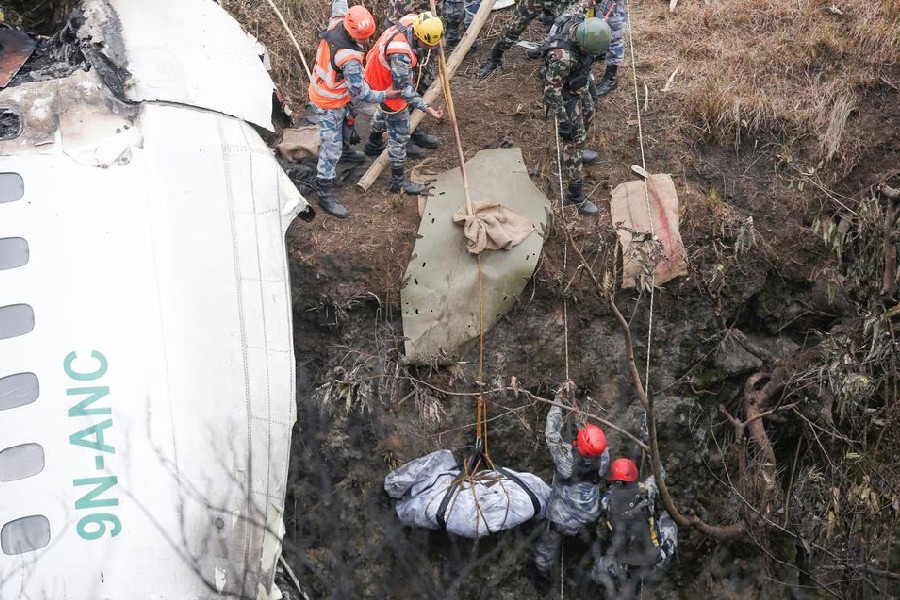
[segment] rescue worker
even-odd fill
[[[390,0],[389,5],[388,17],[384,28],[399,24],[402,17],[412,14],[418,14],[429,11],[430,0]],[[437,66],[437,49],[430,53],[426,53],[424,57],[420,56],[414,75],[416,83],[415,89],[421,96],[429,88],[435,79]],[[407,148],[407,158],[420,159],[425,157],[425,149],[437,149],[440,144],[440,138],[428,132],[421,125],[411,133]],[[372,154],[380,154],[380,150],[376,152],[375,148],[370,148]],[[454,0],[447,0],[448,6]],[[440,11],[441,2],[437,3]]]
[[[333,0],[331,19],[317,49],[313,76],[308,91],[310,101],[315,107],[319,120],[318,125],[320,145],[317,169],[316,190],[320,206],[328,213],[340,218],[346,218],[348,211],[334,196],[335,167],[344,152],[344,124],[349,114],[351,100],[378,104],[384,100],[398,97],[400,91],[389,86],[379,91],[373,91],[365,81],[363,68],[364,50],[363,45],[375,32],[375,19],[363,6],[354,6],[348,9],[347,0]]]
[[[551,15],[554,19],[561,15],[571,4],[574,11],[583,13],[593,6],[593,0],[579,0],[573,4],[571,0],[519,0],[515,6],[514,12],[510,20],[504,24],[501,30],[500,37],[493,47],[488,58],[476,74],[476,79],[484,79],[502,65],[502,55],[514,45],[531,21]],[[528,53],[533,58],[540,58],[538,53]]]
[[[595,522],[600,514],[600,490],[598,486],[605,475],[609,464],[609,454],[605,435],[601,428],[593,424],[586,424],[578,430],[576,439],[570,442],[563,438],[563,415],[560,406],[552,406],[546,418],[546,442],[555,466],[547,509],[548,526],[542,533],[535,548],[533,565],[537,571],[534,581],[539,588],[546,586],[549,582],[552,570],[558,562],[563,535],[573,536],[585,531],[586,527]],[[563,403],[575,390],[574,382],[568,381],[556,392],[557,403]]]
[[[624,60],[624,31],[627,21],[627,0],[601,0],[595,6],[595,16],[605,18],[611,30],[611,38],[605,61],[606,67],[603,75],[596,87],[596,96],[601,97],[613,91],[618,86],[617,70]]]
[[[413,87],[412,69],[420,60],[415,50],[436,46],[440,41],[443,30],[443,23],[428,11],[417,15],[407,15],[384,32],[370,51],[366,60],[365,77],[370,86],[376,90],[388,89],[392,85],[401,91],[399,97],[383,101],[373,118],[371,130],[365,150],[367,154],[379,154],[384,148],[383,132],[388,131],[387,149],[392,172],[389,188],[392,192],[403,192],[414,195],[426,192],[427,186],[410,181],[405,174],[406,148],[410,137],[409,126],[409,105],[437,119],[443,118],[443,111],[427,105]]]
[[[592,574],[593,580],[606,588],[607,596],[626,599],[635,597],[639,585],[644,581],[658,579],[671,561],[677,546],[677,525],[667,512],[663,511],[657,521],[655,517],[654,503],[659,490],[652,475],[642,483],[638,483],[639,474],[636,464],[628,458],[617,458],[612,464],[609,471],[610,486],[601,502],[601,517],[597,532],[602,539],[597,546],[607,548],[603,553],[597,552]]]
[[[596,17],[586,18],[580,13],[561,16],[554,24],[544,50],[544,100],[549,114],[555,118],[559,137],[563,141],[562,158],[563,175],[568,184],[565,202],[578,207],[580,214],[590,215],[598,212],[597,206],[585,197],[582,171],[586,139],[595,111],[595,105],[590,90],[592,81],[591,66],[598,56],[607,50],[610,40],[610,28],[604,20]],[[592,153],[591,161],[598,159],[596,153]]]

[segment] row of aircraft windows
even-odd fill
[[[5,555],[17,555],[43,548],[50,543],[50,521],[43,515],[30,515],[7,522],[0,527],[0,548]],[[0,450],[0,483],[25,479],[36,475],[43,470],[45,463],[44,449],[40,444],[28,443]],[[17,373],[0,378],[0,411],[13,409],[35,402],[39,393],[38,377],[33,373]],[[0,340],[16,337],[32,331],[35,323],[34,310],[28,304],[13,304],[0,307]],[[27,241],[19,237],[0,238],[0,271],[23,266],[29,261],[30,251]],[[0,204],[17,201],[24,196],[24,182],[18,173],[0,173]]]

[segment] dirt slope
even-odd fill
[[[897,447],[897,368],[890,316],[874,338],[865,313],[882,315],[898,302],[896,292],[881,297],[861,283],[861,272],[880,279],[884,267],[854,268],[855,261],[874,256],[861,241],[875,239],[862,207],[874,183],[900,184],[900,49],[897,6],[888,1],[843,7],[815,1],[792,2],[682,3],[673,15],[663,1],[632,3],[637,103],[629,50],[619,90],[602,102],[589,140],[602,159],[586,170],[591,197],[602,209],[596,220],[565,213],[567,227],[592,264],[598,265],[610,240],[609,191],[643,161],[636,119],[640,105],[644,160],[649,171],[671,173],[678,186],[690,274],[656,291],[650,347],[650,390],[654,391],[665,463],[672,491],[683,509],[716,524],[745,519],[751,532],[736,542],[721,543],[684,527],[679,562],[647,598],[883,597],[897,591],[879,572],[897,570],[896,549],[888,540],[900,497],[892,453]],[[452,370],[402,366],[399,289],[418,225],[414,200],[387,192],[384,176],[367,194],[345,185],[338,194],[352,214],[344,221],[321,215],[313,223],[295,223],[289,232],[300,399],[288,518],[287,556],[311,597],[541,598],[522,572],[538,527],[524,527],[477,544],[399,527],[380,481],[393,466],[438,448],[451,448],[461,457],[472,443],[477,369],[477,352]],[[485,82],[473,77],[490,44],[483,42],[452,82],[467,157],[484,148],[519,146],[535,182],[557,203],[556,148],[541,102],[537,67],[518,47],[507,54],[504,68]],[[546,244],[543,260],[520,302],[486,338],[486,380],[517,381],[544,398],[564,378],[561,295],[575,268],[562,269],[563,237],[557,228]],[[568,293],[572,377],[588,391],[585,408],[636,431],[641,417],[623,362],[623,337],[583,273]],[[748,376],[790,372],[775,405],[796,407],[763,420],[778,460],[777,528],[764,526],[747,506],[773,492],[736,482],[742,453],[758,469],[752,437],[737,438],[718,407],[742,417]],[[500,462],[550,478],[550,463],[541,439],[545,405],[500,394],[490,397],[492,454]],[[588,543],[575,539],[565,546],[564,597],[596,597],[601,592],[584,577],[590,563]],[[620,292],[616,302],[631,322],[642,372],[650,314],[647,294]],[[291,60],[275,25],[254,6],[252,31],[275,49],[280,74]],[[416,169],[436,172],[456,165],[452,151],[437,150]],[[278,81],[285,95],[301,103],[305,83],[296,72]],[[280,4],[297,19],[317,17],[306,4]],[[425,120],[428,129],[450,142],[449,124]],[[852,234],[839,238],[826,227],[844,218]],[[482,36],[493,37],[506,15],[499,13]],[[238,16],[251,14],[245,3],[225,2]],[[612,434],[613,447],[623,451],[626,440]],[[559,579],[548,597],[561,597]],[[851,382],[864,392],[850,398]],[[312,40],[308,24],[301,39]]]

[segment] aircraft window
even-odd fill
[[[35,374],[29,372],[15,374],[0,378],[0,411],[15,408],[32,403],[36,400],[39,394],[39,383]]]
[[[50,525],[48,519],[42,515],[31,515],[5,523],[0,531],[0,545],[4,554],[15,555],[39,549],[48,545],[50,540]]]
[[[22,198],[24,194],[24,183],[22,177],[17,173],[7,173],[0,173],[0,203],[10,202],[18,200]]]
[[[22,133],[22,120],[20,115],[16,110],[8,108],[0,108],[0,141],[15,139]]]
[[[7,448],[0,451],[0,481],[11,481],[29,478],[41,472],[45,464],[44,449],[38,444],[31,443]]]
[[[10,237],[8,238],[0,238],[0,270],[8,269],[18,267],[27,263],[29,259],[29,247],[27,241],[22,238],[16,237]]]
[[[0,340],[15,337],[29,332],[34,328],[35,320],[33,309],[28,304],[14,304],[0,307]]]

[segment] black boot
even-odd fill
[[[499,44],[495,44],[488,59],[481,67],[476,75],[476,79],[484,79],[502,65],[502,58],[503,50]]]
[[[607,65],[606,69],[602,78],[597,87],[597,94],[599,98],[613,91],[618,86],[617,71],[617,65]]]
[[[345,218],[348,213],[347,209],[337,201],[334,195],[333,184],[333,180],[328,180],[317,177],[316,182],[316,191],[319,205],[328,213],[339,218]]]
[[[411,140],[409,140],[407,144],[406,151],[406,157],[409,159],[416,159],[416,160],[425,158],[425,151],[421,147]]]
[[[451,20],[446,20],[446,28],[444,33],[445,49],[447,50],[451,50],[456,47],[461,39],[461,21]]]
[[[433,149],[438,148],[440,141],[438,137],[422,130],[417,130],[412,133],[410,137],[411,141],[422,148],[429,149]]]
[[[370,134],[364,149],[365,154],[369,156],[377,156],[381,154],[386,147],[386,143],[383,136],[383,132],[374,132],[373,130]]]
[[[524,573],[526,577],[534,586],[537,592],[544,594],[548,593],[552,582],[551,575],[542,571],[538,568],[533,560],[529,560],[524,567]]]
[[[357,163],[357,164],[365,162],[365,155],[362,151],[355,150],[348,146],[344,146],[339,162],[352,163]]]
[[[585,197],[583,189],[584,185],[582,180],[577,180],[569,183],[568,190],[565,199],[565,203],[577,206],[580,213],[586,215],[592,215],[597,213],[598,209],[596,205]]]
[[[599,153],[594,150],[586,149],[582,151],[582,161],[584,165],[588,165],[593,164],[597,162],[599,158]]]
[[[413,182],[406,177],[404,166],[397,166],[391,165],[391,178],[389,188],[389,192],[403,192],[412,195],[418,195],[423,193],[429,188],[426,185]]]
[[[537,60],[543,58],[543,45],[539,45],[535,47],[527,49],[526,52],[527,57],[532,60]]]

